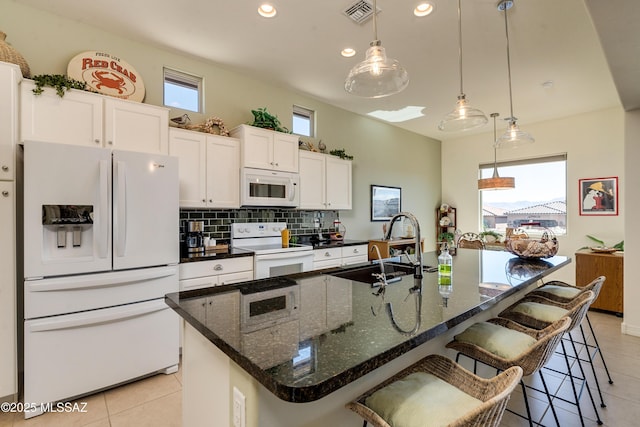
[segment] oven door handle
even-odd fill
[[[313,253],[310,251],[303,251],[299,252],[292,252],[272,254],[255,255],[256,260],[268,260],[289,259],[293,259],[307,257],[313,257]]]

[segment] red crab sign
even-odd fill
[[[142,79],[135,69],[125,61],[114,55],[108,53],[95,51],[87,51],[79,54],[72,58],[68,65],[67,73],[68,77],[77,80],[86,82],[88,88],[102,94],[113,96],[119,98],[142,102],[145,95],[145,88]]]

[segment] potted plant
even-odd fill
[[[447,244],[451,247],[453,243],[455,237],[454,233],[448,232],[441,232],[438,236],[438,242],[447,242]]]
[[[257,127],[263,128],[285,133],[292,133],[287,128],[282,126],[280,121],[276,115],[273,115],[268,112],[267,111],[266,107],[250,110],[254,116],[254,121],[249,125]]]
[[[40,95],[43,91],[43,87],[47,86],[55,88],[57,93],[60,97],[64,96],[65,91],[72,89],[87,90],[85,82],[81,82],[70,78],[65,75],[54,74],[56,75],[37,75],[32,77],[36,86],[33,90],[34,95]]]
[[[493,230],[486,230],[479,233],[479,237],[486,243],[491,243],[500,242],[502,236],[503,235]]]

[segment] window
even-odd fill
[[[168,107],[181,109],[196,112],[203,112],[202,91],[203,78],[168,68],[164,68],[164,105]]]
[[[304,136],[314,137],[314,129],[315,125],[314,121],[315,111],[302,107],[294,105],[293,108],[293,133]]]
[[[515,189],[490,191],[486,190],[480,192],[482,226],[482,230],[494,230],[504,236],[507,227],[522,227],[536,235],[535,231],[543,227],[550,229],[555,235],[565,235],[567,230],[566,187],[566,154],[562,154],[548,157],[498,163],[498,172],[501,177],[515,177]],[[493,163],[480,165],[480,178],[490,178],[493,173]]]

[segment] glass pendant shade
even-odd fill
[[[516,148],[522,145],[532,143],[536,140],[529,134],[521,130],[520,129],[515,119],[511,119],[509,123],[508,127],[505,133],[498,138],[495,143],[498,148],[507,147],[511,147]]]
[[[351,69],[345,82],[345,90],[350,93],[357,96],[372,98],[378,98],[388,96],[402,91],[408,86],[409,80],[407,71],[400,65],[398,61],[387,57],[385,51],[379,40],[375,40],[367,50],[365,60],[361,62]]]
[[[458,96],[456,108],[446,115],[439,124],[438,129],[442,131],[463,131],[476,128],[484,125],[489,121],[483,112],[470,106],[467,102],[464,93]]]

